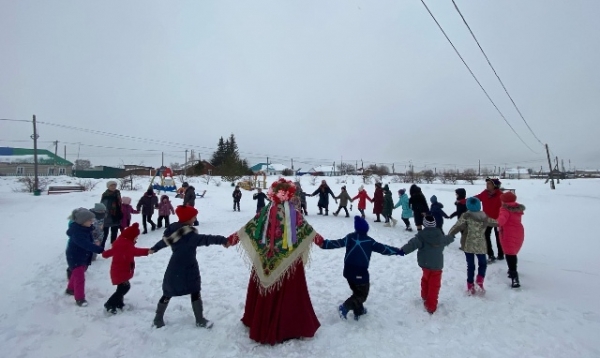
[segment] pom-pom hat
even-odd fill
[[[129,227],[125,228],[121,234],[120,237],[131,241],[134,241],[140,234],[139,224],[137,222],[135,223]]]
[[[366,234],[368,232],[369,228],[367,221],[360,216],[355,216],[354,221],[354,227],[356,232],[362,233]]]

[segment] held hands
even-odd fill
[[[156,252],[151,249],[148,250],[148,255],[151,255],[155,253]]]
[[[405,254],[403,250],[401,249],[400,248],[397,252],[397,255],[402,256],[406,255]]]
[[[321,235],[317,234],[314,239],[313,241],[317,246],[322,247],[324,240],[324,239]]]
[[[234,233],[227,238],[227,242],[224,245],[225,248],[229,248],[228,247],[237,245],[239,242],[239,237],[237,233]]]

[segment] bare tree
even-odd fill
[[[91,162],[90,160],[82,159],[77,159],[74,164],[75,166],[75,170],[81,170],[88,169],[92,167]]]
[[[85,180],[81,179],[76,182],[76,183],[79,187],[80,186],[84,188],[84,191],[91,191],[96,187],[99,182],[93,182],[92,180],[88,179]]]
[[[170,167],[173,171],[177,171],[182,169],[183,167],[180,163],[176,162],[174,163],[170,163]]]
[[[481,175],[485,177],[488,177],[493,174],[493,170],[492,170],[489,168],[485,167],[481,169]]]
[[[368,169],[366,169],[365,171],[364,169],[362,176],[362,180],[363,184],[371,184],[373,175],[372,171]]]
[[[12,191],[18,192],[33,193],[35,189],[35,180],[33,176],[25,176],[17,179],[17,182],[22,186]],[[41,191],[45,191],[49,183],[48,179],[44,177],[38,177],[38,189]]]
[[[462,180],[469,183],[473,185],[475,180],[477,180],[478,176],[477,175],[477,171],[474,169],[467,169],[462,172],[462,173],[458,175],[458,179]]]
[[[453,184],[453,185],[457,183],[458,179],[458,174],[456,171],[450,170],[446,170],[448,171],[444,171],[443,176],[445,180],[445,182]]]
[[[424,181],[429,184],[433,183],[435,181],[436,177],[435,172],[434,174],[433,170],[425,170],[421,172],[421,176],[422,175]]]

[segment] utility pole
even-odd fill
[[[560,173],[558,161],[558,157],[556,155],[555,161],[556,165],[555,163],[555,168],[556,172]],[[557,184],[560,184],[560,174],[557,178]]]
[[[57,140],[53,142],[55,146],[55,150],[54,155],[55,155],[54,162],[54,166],[58,165],[57,164],[57,155],[58,145],[59,141]]]
[[[161,152],[161,167],[164,167],[164,152]]]
[[[292,159],[291,157],[291,170],[294,171],[293,157]]]
[[[33,139],[34,143],[34,195],[39,195],[39,191],[38,186],[39,186],[38,171],[38,166],[37,145],[37,138],[38,140],[39,136],[37,133],[36,121],[36,117],[37,116],[33,115],[33,135],[30,137]]]
[[[481,176],[481,162],[479,159],[478,164],[478,176]]]
[[[186,148],[185,152],[185,156],[184,169],[184,176],[187,177],[187,166],[188,168],[187,155],[188,151]]]
[[[63,158],[66,160],[67,159],[66,150],[66,144],[64,147],[64,154]]]
[[[552,167],[549,150],[547,143],[545,146],[547,154],[547,158],[549,166],[549,175],[547,180],[546,181],[546,182],[550,181],[550,186],[552,190],[555,190],[554,178],[553,177],[552,171]]]

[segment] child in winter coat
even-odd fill
[[[383,194],[382,184],[378,182],[378,183],[375,184],[375,190],[373,196],[373,212],[376,216],[376,220],[373,222],[381,222],[380,217],[383,211],[384,193]]]
[[[460,231],[465,239],[463,247],[467,263],[467,293],[471,295],[476,293],[474,284],[475,264],[475,257],[477,257],[478,265],[478,274],[475,282],[476,282],[478,289],[481,293],[485,293],[484,284],[484,279],[486,274],[487,264],[486,256],[487,250],[487,246],[485,238],[485,232],[488,227],[497,227],[496,220],[489,218],[485,213],[481,211],[481,202],[475,196],[467,199],[466,205],[468,210],[449,231],[449,236],[454,236]]]
[[[123,310],[124,306],[124,297],[131,287],[129,280],[133,277],[135,266],[134,257],[146,256],[152,253],[150,249],[145,249],[134,247],[140,232],[138,223],[134,223],[133,225],[125,229],[113,244],[111,249],[107,250],[102,253],[102,257],[107,258],[113,257],[111,265],[110,273],[112,284],[117,286],[116,292],[112,295],[104,305],[105,309],[112,314],[116,314],[118,309]]]
[[[392,213],[394,208],[394,205],[391,191],[386,183],[383,189],[384,195],[383,209],[382,213],[385,219],[384,227],[396,226],[397,220],[392,217]],[[389,224],[391,220],[391,225]]]
[[[344,217],[349,217],[349,213],[347,209],[348,202],[352,200],[346,189],[346,186],[342,186],[341,191],[341,193],[335,198],[340,200],[339,201],[339,206],[337,211],[333,213],[334,216],[338,216],[341,209],[344,209],[346,216]]]
[[[211,235],[199,234],[192,225],[196,222],[197,210],[190,206],[178,206],[175,211],[179,221],[170,225],[164,232],[162,239],[151,248],[151,252],[157,252],[169,246],[172,250],[172,255],[165,273],[162,288],[164,293],[157,306],[156,315],[153,322],[154,326],[159,328],[164,326],[164,314],[171,298],[175,296],[191,295],[192,306],[197,327],[211,328],[213,324],[203,316],[203,305],[200,294],[200,286],[201,278],[196,253],[197,246],[221,245],[228,247],[232,245],[233,235],[228,238],[218,235]]]
[[[297,182],[294,183],[296,187],[295,195],[297,196],[300,202],[301,213],[305,214],[303,215],[308,215],[307,211],[307,207],[306,194],[303,190],[301,186],[301,183],[297,181]]]
[[[67,288],[65,293],[69,295],[73,295],[78,306],[83,307],[87,306],[88,304],[85,298],[85,272],[91,263],[93,253],[101,254],[104,250],[101,246],[95,245],[92,233],[94,229],[92,225],[96,216],[90,211],[83,208],[73,210],[70,219],[72,220],[67,231],[67,235],[69,239],[66,251],[66,259],[71,272]]]
[[[430,208],[430,212],[431,214],[435,219],[437,228],[438,228],[444,233],[443,227],[444,219],[445,218],[449,219],[449,216],[444,212],[443,208],[443,204],[438,202],[437,198],[434,194],[430,199],[431,204]]]
[[[96,203],[94,208],[89,210],[95,215],[94,221],[92,225],[94,229],[92,233],[95,245],[101,246],[103,238],[103,228],[104,220],[106,216],[106,207],[101,203]],[[92,256],[92,261],[95,261],[97,255],[95,252]]]
[[[394,208],[402,207],[402,211],[401,218],[405,225],[405,231],[413,231],[409,219],[413,216],[413,212],[409,204],[409,198],[407,194],[405,189],[401,189],[398,191],[399,199]]]
[[[151,223],[151,229],[153,232],[156,228],[156,224],[153,222],[152,218],[154,211],[158,206],[158,199],[152,188],[149,188],[146,193],[142,196],[138,202],[137,207],[137,211],[141,210],[142,214],[142,224],[144,229],[143,234],[147,234],[147,223]]]
[[[139,214],[139,211],[135,210],[131,205],[131,198],[129,197],[123,197],[122,199],[122,203],[121,207],[122,215],[121,224],[120,226],[121,232],[127,227],[131,226],[131,222],[132,214]]]
[[[515,194],[511,192],[506,192],[501,195],[502,206],[500,209],[498,220],[499,231],[501,244],[505,254],[508,267],[508,274],[512,281],[510,287],[515,288],[520,287],[520,283],[517,268],[517,256],[524,242],[524,228],[521,221],[526,207],[516,202],[517,198]]]
[[[373,202],[374,201],[370,198],[363,185],[361,185],[358,190],[359,190],[358,194],[353,198],[352,197],[352,201],[356,200],[357,198],[359,201],[358,206],[357,206],[362,218],[364,219],[365,217],[366,202],[367,200],[371,202]]]
[[[466,202],[466,190],[463,188],[459,188],[455,190],[456,198],[455,204],[456,208],[456,211],[450,215],[450,219],[456,217],[460,220],[461,215],[467,211]]]
[[[422,230],[423,220],[424,215],[429,212],[429,208],[426,199],[421,190],[421,188],[414,184],[409,188],[410,197],[409,204],[414,213],[414,220],[418,231]]]
[[[424,229],[416,234],[417,235],[401,248],[399,255],[403,256],[417,250],[417,258],[419,266],[422,268],[423,273],[421,281],[421,297],[424,302],[425,309],[431,314],[435,312],[437,308],[439,292],[441,287],[441,281],[443,266],[443,249],[455,240],[452,236],[445,236],[438,228],[434,216],[426,216],[423,221]]]
[[[162,223],[164,219],[166,228],[170,225],[170,217],[169,219],[170,214],[175,214],[174,209],[167,195],[162,195],[158,207],[159,215],[157,225],[158,228],[162,228]]]
[[[257,200],[257,206],[256,213],[258,214],[266,205],[266,201],[270,201],[269,200],[267,196],[264,192],[263,193],[261,188],[257,188],[257,192],[253,196],[253,200]]]
[[[343,239],[335,240],[323,240],[319,235],[314,242],[323,249],[335,249],[345,247],[346,251],[344,262],[344,268],[343,275],[347,280],[351,290],[352,294],[338,309],[341,318],[346,319],[349,311],[352,310],[354,314],[354,319],[357,320],[363,315],[367,313],[367,311],[363,304],[367,299],[370,285],[369,280],[369,273],[368,269],[372,252],[376,252],[384,255],[399,255],[400,249],[379,243],[367,235],[369,228],[368,223],[361,217],[355,215],[354,222],[355,232],[348,234]]]
[[[240,211],[240,201],[242,197],[242,193],[239,187],[240,186],[236,186],[232,194],[233,200],[233,211],[236,211],[236,207],[238,212]]]

